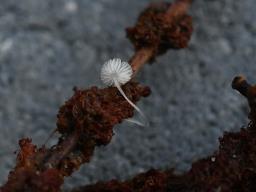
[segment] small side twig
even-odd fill
[[[251,110],[249,114],[249,119],[254,122],[254,120],[256,125],[256,85],[253,85],[249,84],[245,78],[246,77],[240,76],[236,76],[238,77],[235,77],[232,83],[232,88],[236,89],[238,91],[244,96],[247,98],[249,105]]]
[[[77,140],[78,141],[80,136],[78,132],[79,131],[73,131],[75,132],[71,134],[64,140],[54,148],[53,149],[51,152],[52,154],[48,160],[43,164],[48,167],[55,167],[59,164],[62,159],[66,157],[69,153],[73,151],[73,150],[77,144]]]
[[[232,82],[232,88],[237,90],[238,91],[243,95],[246,97],[250,96],[248,95],[248,91],[251,87],[251,86],[246,80],[244,76],[238,76],[234,78]]]
[[[171,6],[170,7],[166,12],[165,16],[166,22],[171,24],[176,19],[184,16],[185,15],[186,15],[193,0],[179,0],[181,1],[177,1]]]

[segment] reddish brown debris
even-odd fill
[[[113,127],[124,119],[131,117],[134,109],[123,97],[116,88],[112,87],[101,89],[93,86],[90,90],[75,90],[73,97],[62,106],[59,111],[57,125],[57,129],[61,135],[58,144],[49,149],[43,148],[38,148],[32,144],[31,139],[24,139],[20,140],[20,150],[17,157],[17,161],[15,169],[10,172],[7,183],[0,189],[1,192],[30,191],[60,191],[60,187],[63,182],[64,176],[70,175],[84,163],[89,161],[95,147],[101,145],[105,145],[109,143],[113,135]],[[142,97],[150,95],[150,89],[132,81],[123,86],[123,89],[129,99],[135,103]]]
[[[75,189],[71,192],[166,192],[167,190],[167,182],[168,176],[169,175],[164,172],[159,171],[155,170],[151,170],[147,172],[146,173],[140,174],[133,179],[128,181],[122,182],[116,181],[118,180],[113,180],[107,183],[102,183],[100,182],[95,185],[88,186]]]
[[[256,191],[256,187],[255,183],[256,179],[256,136],[255,125],[249,125],[247,129],[242,128],[240,132],[236,133],[225,133],[223,138],[220,139],[220,145],[219,150],[213,155],[207,158],[194,163],[191,170],[187,175],[188,178],[194,182],[190,189],[196,191],[213,191],[219,189],[224,192],[235,191],[243,192],[244,191]]]
[[[153,189],[156,191],[185,192],[214,192],[218,191],[225,192],[252,192],[256,191],[256,117],[255,115],[256,107],[255,103],[256,99],[256,86],[252,86],[247,83],[245,79],[241,77],[238,77],[234,79],[232,86],[238,90],[247,97],[250,105],[251,111],[250,115],[251,121],[246,128],[241,128],[240,132],[234,133],[225,133],[223,137],[220,140],[219,150],[217,151],[211,156],[193,163],[191,170],[183,175],[175,175],[172,171],[156,172],[160,175],[150,172],[136,176],[135,178],[129,181],[119,182],[115,180],[104,183],[99,183],[86,187],[82,187],[73,191],[76,192],[93,192],[104,191],[108,192],[117,191],[121,192],[140,191],[151,191],[150,187],[145,190],[145,183],[137,184],[138,188],[134,188],[134,183],[139,182],[145,179],[145,175],[149,178],[153,179],[155,185],[157,183],[161,185]]]
[[[147,49],[148,52],[152,52],[149,59],[153,59],[156,55],[164,53],[170,48],[177,49],[183,48],[187,47],[189,41],[193,30],[192,24],[192,20],[191,16],[187,15],[187,10],[191,2],[190,0],[177,0],[174,4],[166,3],[156,3],[151,5],[141,13],[135,26],[134,27],[127,28],[127,36],[131,41],[134,45],[135,49],[138,51],[142,49]]]
[[[116,88],[112,87],[103,89],[99,89],[96,87],[92,87],[91,89],[83,91],[79,90],[75,90],[74,96],[61,107],[58,116],[57,125],[57,129],[62,135],[63,141],[68,142],[67,136],[71,136],[71,132],[77,138],[73,140],[75,142],[68,143],[54,150],[59,151],[66,151],[66,153],[71,152],[69,155],[56,153],[56,155],[51,157],[48,163],[61,166],[61,169],[65,175],[69,175],[81,165],[81,164],[89,161],[95,146],[105,145],[109,143],[113,135],[113,126],[121,122],[122,120],[133,116],[133,108],[123,97]],[[150,94],[150,88],[142,86],[134,82],[130,82],[123,86],[123,89],[127,96],[132,102],[136,103],[142,96],[145,97]],[[63,158],[59,161],[62,156],[67,156]]]
[[[31,139],[23,139],[19,141],[20,150],[17,156],[17,161],[16,166],[14,170],[10,172],[7,183],[2,187],[0,188],[0,192],[33,191],[49,192],[48,191],[56,192],[60,191],[60,187],[63,182],[63,178],[60,174],[59,170],[53,169],[41,170],[40,163],[46,152],[44,148],[39,149],[31,143]]]
[[[113,130],[112,129],[114,125],[120,123],[124,119],[133,116],[133,108],[123,97],[118,91],[116,87],[111,87],[103,89],[100,89],[96,87],[92,87],[91,89],[83,91],[81,90],[75,90],[74,96],[69,100],[60,108],[58,116],[57,125],[57,129],[61,134],[65,135],[77,130],[87,136],[92,138],[98,145],[110,143],[109,142],[113,134]],[[143,87],[137,83],[131,82],[122,87],[125,93],[133,102],[137,102],[141,96],[147,96],[151,93],[148,87]]]

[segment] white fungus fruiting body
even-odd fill
[[[120,60],[122,59],[118,59],[118,58],[116,59],[112,59],[106,62],[103,66],[101,70],[101,79],[103,82],[105,84],[109,86],[115,86],[115,80],[121,85],[122,85],[126,83],[130,80],[133,73],[131,66],[126,62]]]
[[[139,113],[143,119],[143,122],[138,121],[133,119],[127,119],[127,121],[137,124],[141,126],[145,126],[149,125],[147,119],[142,111],[126,96],[121,87],[121,85],[125,84],[126,83],[131,79],[133,72],[133,71],[129,63],[122,61],[118,58],[116,58],[108,61],[103,64],[101,71],[101,79],[105,85],[110,86],[115,86],[130,105],[134,107]]]

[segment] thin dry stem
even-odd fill
[[[64,157],[65,157],[72,152],[73,149],[76,145],[79,139],[79,135],[78,131],[75,131],[74,133],[70,135],[60,144],[58,146],[55,151],[54,150],[51,156],[47,161],[45,164],[45,166],[57,167],[57,166]]]
[[[145,64],[150,60],[153,55],[154,51],[154,49],[152,48],[143,48],[145,49],[141,49],[135,52],[135,53],[131,59],[130,62],[130,66],[131,64],[134,73],[133,74],[133,78],[143,66]]]

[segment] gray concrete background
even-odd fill
[[[85,165],[67,181],[66,188],[74,185],[92,183],[99,180],[107,180],[115,178],[124,179],[129,178],[133,175],[154,168],[162,169],[175,167],[177,171],[184,171],[189,169],[192,162],[213,152],[218,143],[218,138],[225,131],[230,130],[235,131],[247,123],[246,117],[248,110],[246,102],[241,96],[231,89],[230,84],[234,76],[238,74],[245,74],[251,82],[255,82],[256,64],[256,23],[255,0],[195,0],[191,10],[194,21],[195,30],[189,48],[181,51],[172,51],[158,58],[152,66],[146,65],[138,77],[139,81],[150,86],[152,90],[152,95],[140,102],[140,106],[150,118],[152,125],[148,128],[143,128],[127,123],[116,126],[115,133],[111,144],[97,149],[90,164]],[[124,28],[133,25],[139,13],[151,0],[96,0],[0,0],[0,147],[2,151],[0,158],[0,180],[2,184],[6,180],[8,171],[14,166],[14,155],[5,153],[16,149],[18,140],[23,137],[32,137],[34,142],[38,144],[43,142],[55,125],[58,108],[67,99],[72,95],[72,87],[77,86],[83,88],[93,85],[101,85],[99,78],[100,68],[103,62],[113,57],[119,57],[126,60],[133,54],[131,43],[125,38]]]

